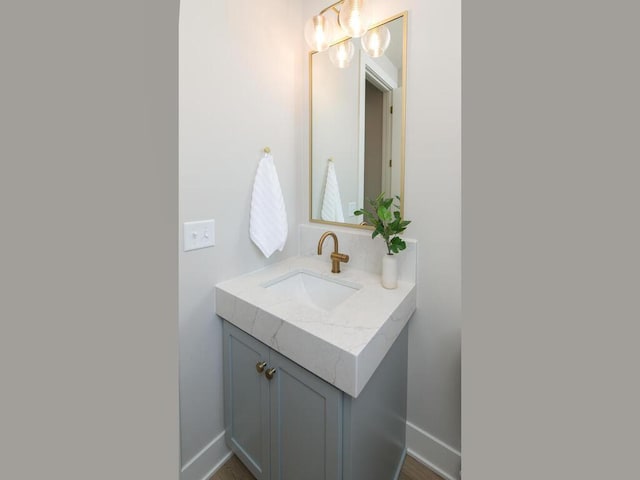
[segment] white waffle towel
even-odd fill
[[[276,250],[282,251],[285,245],[288,233],[288,225],[284,201],[273,158],[270,153],[265,153],[259,163],[254,183],[252,195],[250,217],[250,238],[268,259]]]
[[[344,218],[339,188],[333,160],[329,160],[328,165],[326,182],[321,213],[321,220],[337,222],[344,222]]]

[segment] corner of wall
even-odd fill
[[[220,469],[225,462],[231,457],[232,453],[227,447],[225,443],[225,432],[223,431],[197,454],[182,467],[180,473],[180,480],[208,480],[216,471]]]
[[[460,480],[461,460],[461,453],[410,422],[407,422],[407,452],[418,461],[447,480]]]

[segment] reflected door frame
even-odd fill
[[[393,115],[389,114],[393,103],[393,92],[398,90],[398,79],[393,77],[378,64],[376,60],[365,54],[360,50],[360,62],[359,121],[358,164],[358,208],[363,208],[364,204],[365,145],[365,116],[366,94],[366,81],[370,82],[383,92],[383,163],[381,185],[381,191],[385,191],[387,197],[391,195],[393,186],[393,174],[394,168],[389,167],[388,162],[392,159],[394,154],[391,150],[391,144],[393,136]]]

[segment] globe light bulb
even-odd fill
[[[349,66],[352,59],[354,55],[355,49],[350,38],[344,41],[332,46],[329,50],[329,58],[333,65],[339,68],[346,68]]]
[[[338,20],[340,26],[346,35],[357,38],[363,35],[367,30],[370,24],[369,12],[364,0],[345,0],[340,9]]]
[[[305,25],[305,39],[308,45],[312,50],[320,52],[326,50],[333,41],[333,24],[323,15],[316,15],[309,19]]]
[[[390,43],[391,36],[387,26],[382,25],[368,31],[361,39],[361,45],[364,51],[370,56],[375,58],[383,55]]]

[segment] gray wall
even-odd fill
[[[181,0],[179,34],[180,47],[179,106],[180,138],[179,183],[180,237],[183,222],[211,218],[216,219],[216,247],[179,253],[180,297],[180,411],[183,478],[200,478],[227,452],[223,437],[222,341],[221,323],[214,313],[214,285],[218,282],[297,253],[297,171],[301,159],[299,138],[302,133],[297,123],[298,99],[301,85],[298,73],[305,58],[301,43],[293,32],[302,32],[299,8],[295,0],[263,2],[240,0],[212,2],[208,0]],[[264,145],[271,148],[285,198],[290,232],[285,251],[275,253],[268,261],[249,240],[249,209],[254,176]]]
[[[461,443],[460,392],[461,314],[461,22],[461,6],[459,1],[433,0],[425,1],[401,1],[410,11],[408,47],[406,156],[406,217],[414,221],[407,234],[419,240],[420,246],[418,274],[418,307],[410,327],[408,421],[431,436],[459,452]],[[412,446],[433,453],[432,461],[451,471],[454,458],[434,441],[414,429],[413,434],[423,442]]]

